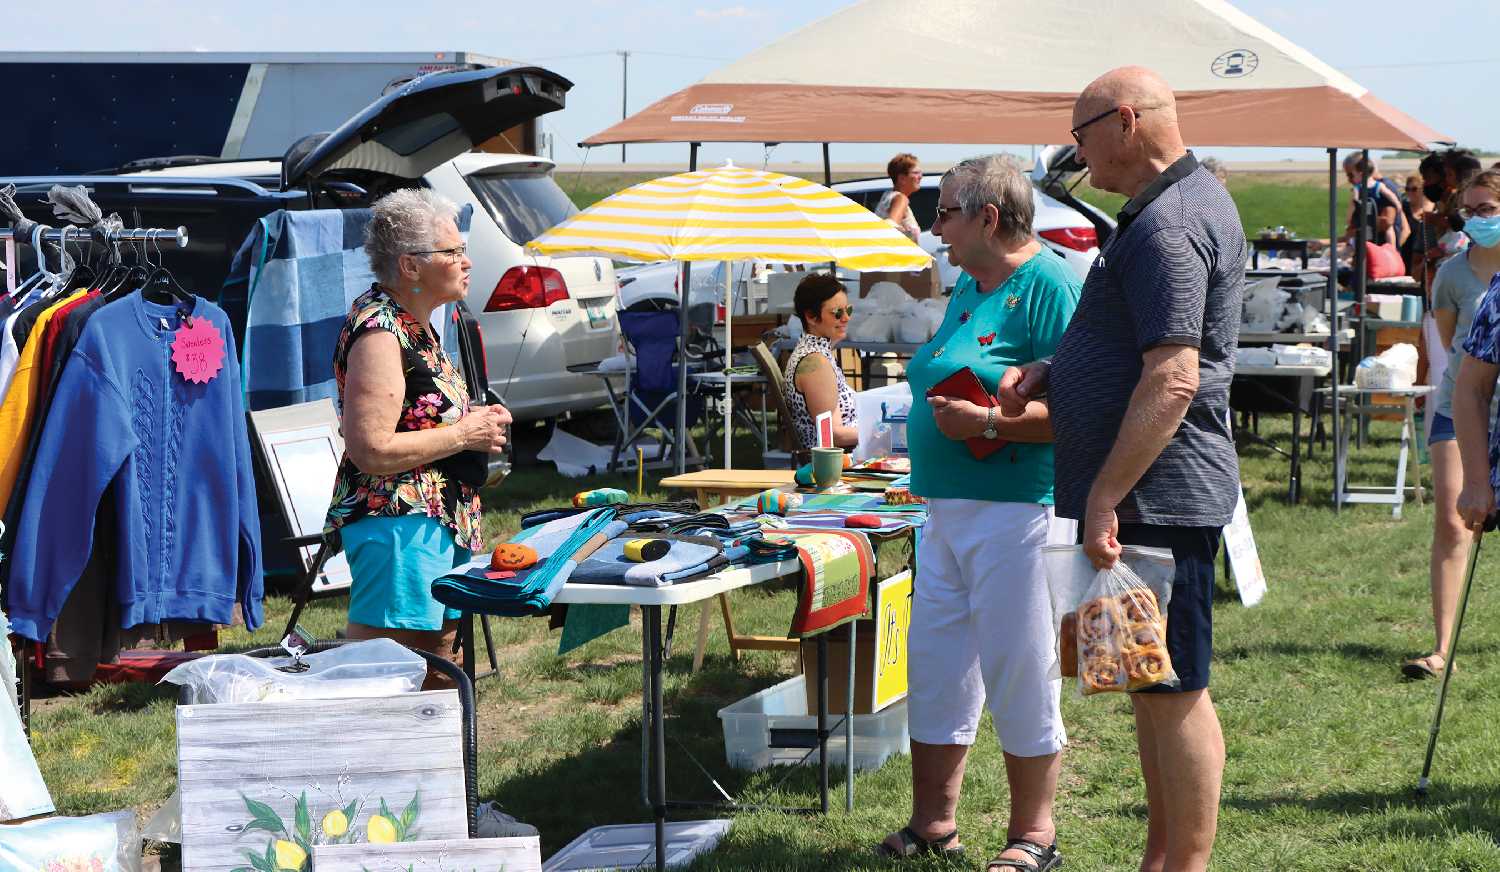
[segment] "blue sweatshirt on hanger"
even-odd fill
[[[118,525],[113,594],[119,605],[121,628],[173,620],[231,623],[236,604],[251,631],[263,622],[259,519],[239,370],[228,319],[220,308],[197,297],[190,317],[210,320],[226,341],[223,369],[207,384],[188,383],[171,362],[172,342],[180,320],[178,307],[152,304],[137,292],[102,307],[90,317],[63,370],[41,434],[15,537],[5,603],[15,633],[43,641],[90,557],[95,515],[107,494]]]

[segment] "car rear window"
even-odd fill
[[[578,211],[575,205],[547,172],[473,174],[467,177],[468,183],[507,237],[517,244],[525,244]]]

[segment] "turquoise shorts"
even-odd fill
[[[432,581],[472,559],[470,550],[456,546],[454,532],[435,518],[419,515],[395,517],[367,517],[341,528],[341,537],[352,575],[348,619],[352,622],[380,628],[432,631],[441,630],[444,622],[459,619],[461,612],[445,607],[431,596]]]

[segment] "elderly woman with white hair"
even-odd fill
[[[988,703],[1004,754],[1011,799],[1005,847],[987,867],[991,870],[1052,870],[1061,864],[1052,812],[1065,734],[1060,709],[1060,679],[1049,677],[1056,645],[1042,555],[1051,528],[1054,472],[1051,422],[1045,400],[1031,400],[1021,415],[1001,417],[998,408],[977,405],[978,393],[949,389],[944,383],[969,371],[985,393],[992,395],[1006,369],[1051,356],[1079,300],[1080,284],[1065,262],[1040,245],[1033,235],[1034,199],[1030,182],[1013,160],[999,154],[961,161],[942,178],[934,231],[949,247],[949,261],[963,269],[935,338],[915,352],[906,373],[914,396],[929,399],[912,407],[906,428],[912,465],[911,490],[929,501],[929,519],[920,545],[910,621],[908,710],[913,776],[913,809],[908,824],[878,845],[877,854],[898,858],[962,852],[955,819],[969,747],[976,741],[981,712]]]
[[[336,344],[334,367],[345,447],[323,533],[333,550],[344,549],[352,572],[347,636],[353,639],[387,637],[416,648],[451,656],[459,616],[432,598],[431,582],[482,549],[480,487],[483,483],[459,457],[465,451],[501,451],[510,414],[502,406],[472,403],[463,377],[446,354],[430,324],[438,307],[464,299],[472,266],[456,223],[455,204],[428,190],[398,190],[374,203],[364,245],[378,281],[355,300]]]

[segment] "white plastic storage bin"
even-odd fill
[[[817,715],[808,713],[804,676],[798,675],[752,695],[719,711],[724,733],[727,763],[734,768],[758,770],[774,765],[817,764],[817,748],[770,748],[772,729],[817,730]],[[894,753],[909,753],[909,738],[905,699],[874,714],[855,715],[854,720],[854,770],[863,771],[877,769]],[[840,715],[829,715],[828,723],[833,732],[827,744],[830,767],[843,767],[845,757],[845,728]]]

